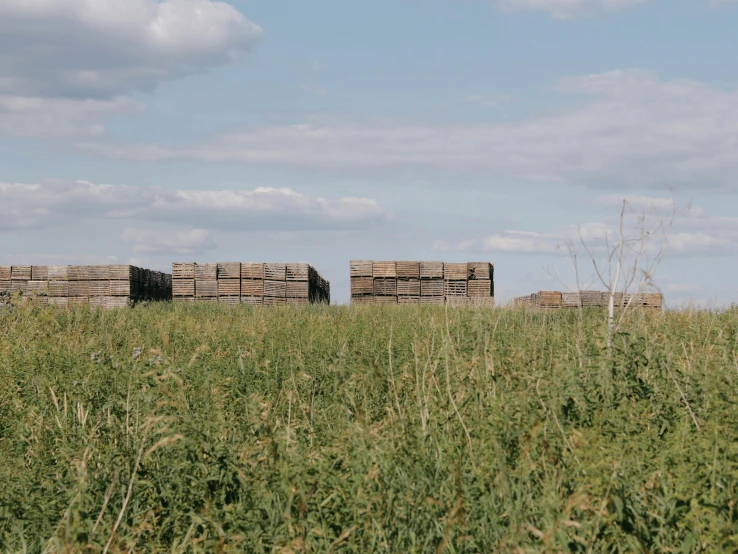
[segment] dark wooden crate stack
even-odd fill
[[[69,265],[35,266],[22,265],[20,266],[0,266],[0,292],[5,291],[21,294],[38,302],[58,306],[89,304],[110,308],[126,306],[133,302],[152,300],[167,300],[172,298],[172,280],[170,275],[129,265],[107,265],[77,266]],[[11,277],[6,281],[5,276]]]
[[[597,291],[565,292],[546,291],[541,291],[530,295],[514,298],[515,307],[530,307],[549,310],[584,307],[604,308],[609,306],[609,293]],[[639,293],[635,294],[625,293],[614,293],[615,306],[619,308],[625,307],[663,309],[663,295],[659,293]]]
[[[393,261],[351,260],[350,265],[351,291],[351,304],[442,304],[446,303],[456,306],[494,306],[493,265],[488,262],[448,263],[433,261]]]
[[[211,302],[225,304],[242,304],[265,305],[324,303],[330,303],[330,285],[314,267],[305,263],[253,263],[227,262],[208,264],[189,262],[177,262],[172,264],[173,290],[174,300],[178,302]]]

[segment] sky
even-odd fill
[[[495,263],[495,292],[500,302],[539,290],[599,289],[592,261],[607,269],[606,244],[617,242],[622,201],[629,202],[623,231],[629,240],[643,228],[651,234],[640,266],[649,269],[664,252],[652,279],[671,305],[725,306],[738,301],[738,65],[738,0],[321,0],[125,0],[0,0],[0,264],[130,263],[167,272],[173,261],[309,261],[331,282],[334,302],[348,302],[350,259],[488,261]]]

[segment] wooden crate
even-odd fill
[[[198,298],[217,298],[218,294],[218,282],[215,280],[201,280],[195,279],[195,296]]]
[[[110,265],[95,265],[93,266],[89,266],[89,281],[100,280],[110,280]]]
[[[31,273],[31,280],[38,281],[48,281],[49,275],[48,266],[32,266]]]
[[[241,296],[245,296],[260,297],[264,296],[264,279],[242,279],[241,284]]]
[[[421,302],[421,297],[418,295],[408,296],[402,295],[404,296],[398,296],[397,300],[399,305],[400,304],[420,304]]]
[[[43,294],[48,294],[48,281],[44,280],[32,280],[27,282],[26,290],[30,293]]]
[[[571,308],[579,308],[581,304],[581,298],[579,292],[565,292],[561,294],[561,303],[562,307]]]
[[[396,304],[398,303],[397,296],[375,296],[374,299],[374,303],[377,304]]]
[[[89,281],[89,266],[83,266],[77,265],[75,266],[69,266],[68,271],[68,279],[70,282],[75,281]]]
[[[223,262],[221,263],[217,263],[217,277],[219,280],[224,279],[241,279],[241,264],[238,262]]]
[[[493,280],[493,267],[491,263],[487,262],[467,262],[467,280]]]
[[[219,296],[218,299],[218,304],[233,305],[239,305],[240,303],[240,296]]]
[[[110,296],[110,281],[98,280],[100,281],[90,281],[88,287],[88,294],[90,297],[95,296],[102,297],[106,296]]]
[[[549,309],[554,308],[561,308],[562,304],[562,293],[553,291],[542,291],[537,294],[537,308],[545,308]]]
[[[28,285],[29,281],[25,280],[16,280],[18,279],[9,281],[11,282],[10,292],[13,294],[20,293],[25,294],[28,289]]]
[[[370,260],[351,260],[350,263],[350,277],[373,277],[373,262]]]
[[[420,279],[420,262],[402,261],[397,261],[396,264],[396,272],[398,278],[403,278]]]
[[[396,262],[384,262],[373,262],[373,266],[372,271],[374,278],[397,278]]]
[[[113,296],[118,297],[123,296],[127,297],[131,296],[132,288],[131,281],[127,280],[111,280],[109,283],[109,289],[110,293],[109,296]]]
[[[286,298],[286,281],[264,280],[264,297],[281,298]]]
[[[0,280],[0,292],[10,292],[11,288],[11,283],[13,282],[9,279],[5,280]]]
[[[71,306],[78,306],[85,305],[89,304],[88,297],[86,296],[70,296],[68,300],[68,305]]]
[[[241,282],[240,278],[231,278],[229,279],[219,279],[217,282],[217,293],[218,297],[223,297],[234,296],[239,297],[241,293]],[[240,275],[240,267],[238,271]]]
[[[30,265],[12,265],[11,268],[11,280],[22,280],[27,281],[31,280],[32,274],[32,269]]]
[[[642,306],[647,308],[662,309],[663,307],[663,295],[660,293],[642,293]]]
[[[605,306],[607,302],[603,300],[604,294],[598,291],[581,291],[581,302],[583,307],[601,307]]]
[[[188,262],[172,262],[172,275],[173,279],[195,279],[195,264]]]
[[[287,281],[286,286],[286,298],[300,298],[309,299],[309,283],[305,281]]]
[[[133,268],[135,267],[130,265],[124,264],[114,264],[109,266],[109,275],[111,280],[130,280],[137,276],[140,272],[139,268]]]
[[[351,277],[351,281],[350,286],[351,294],[374,294],[374,281],[372,277]]]
[[[264,263],[264,279],[272,281],[286,281],[286,264],[280,263]]]
[[[406,278],[399,278],[397,281],[397,293],[398,295],[414,297],[415,296],[420,296],[421,292],[421,281],[417,278],[408,279]]]
[[[492,293],[491,281],[487,280],[470,280],[467,284],[468,293],[468,297],[490,297]]]
[[[53,265],[48,267],[48,280],[68,281],[68,266]]]
[[[277,305],[286,305],[287,301],[286,297],[273,297],[265,296],[263,299],[263,304],[272,306]]]
[[[375,296],[397,296],[397,279],[391,278],[375,278],[373,283],[374,291]]]
[[[217,281],[217,264],[211,263],[203,264],[195,263],[195,277],[196,281]]]
[[[446,304],[451,307],[467,307],[472,305],[471,302],[472,298],[467,297],[455,296],[446,296]]]
[[[420,296],[420,304],[431,304],[435,305],[440,304],[444,304],[444,296]]]
[[[466,297],[468,294],[468,288],[466,280],[445,280],[444,285],[443,294],[447,297]]]
[[[241,304],[258,305],[263,305],[263,296],[241,296]]]
[[[12,270],[12,266],[0,266],[0,281],[9,281],[11,280]]]
[[[308,281],[310,273],[310,268],[309,264],[303,263],[287,263],[286,266],[286,281]]]
[[[483,308],[491,308],[495,306],[495,297],[468,297],[467,300],[467,306]]]
[[[69,297],[69,281],[49,281],[49,286],[48,293],[50,297],[59,298],[65,298]]]
[[[375,298],[373,295],[351,295],[351,304],[374,304]]]
[[[89,282],[85,280],[86,281],[69,281],[69,297],[85,297],[89,296]]]
[[[194,303],[196,299],[194,297],[190,296],[191,297],[175,297],[174,296],[173,301],[177,303]],[[194,286],[193,288],[193,293],[194,291]],[[194,280],[193,283],[194,285]]]
[[[241,279],[264,279],[264,263],[241,263]]]
[[[104,307],[105,305],[105,297],[103,296],[91,296],[88,298],[88,302],[91,306],[100,307]]]
[[[65,295],[66,296],[60,297],[48,297],[48,305],[53,306],[60,307],[64,307],[68,306],[69,301],[69,297]]]
[[[425,279],[421,281],[421,297],[436,297],[438,296],[443,297],[444,293],[444,281],[441,279]]]
[[[305,297],[287,297],[287,304],[290,305],[306,305],[310,304],[310,302],[309,298]]]
[[[465,263],[444,263],[444,279],[451,281],[466,281],[468,273],[467,264]]]
[[[104,307],[110,309],[125,308],[130,305],[130,301],[128,297],[118,296],[108,296],[104,298]]]
[[[444,262],[435,262],[431,261],[429,262],[420,262],[420,279],[443,279],[444,275]]]
[[[195,297],[195,279],[174,279],[172,282],[172,290],[173,296],[178,297]]]

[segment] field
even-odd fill
[[[608,352],[602,311],[550,313],[510,309],[444,311],[443,307],[236,307],[160,304],[113,312],[86,307],[70,311],[29,307],[0,308],[0,551],[36,552],[594,552],[738,552],[738,310],[632,313]]]

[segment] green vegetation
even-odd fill
[[[738,548],[738,311],[632,313],[608,352],[603,312],[537,312],[511,309],[446,311],[437,307],[290,307],[273,309],[164,304],[119,311],[45,309],[37,306],[0,308],[0,551],[337,552],[737,552]]]

